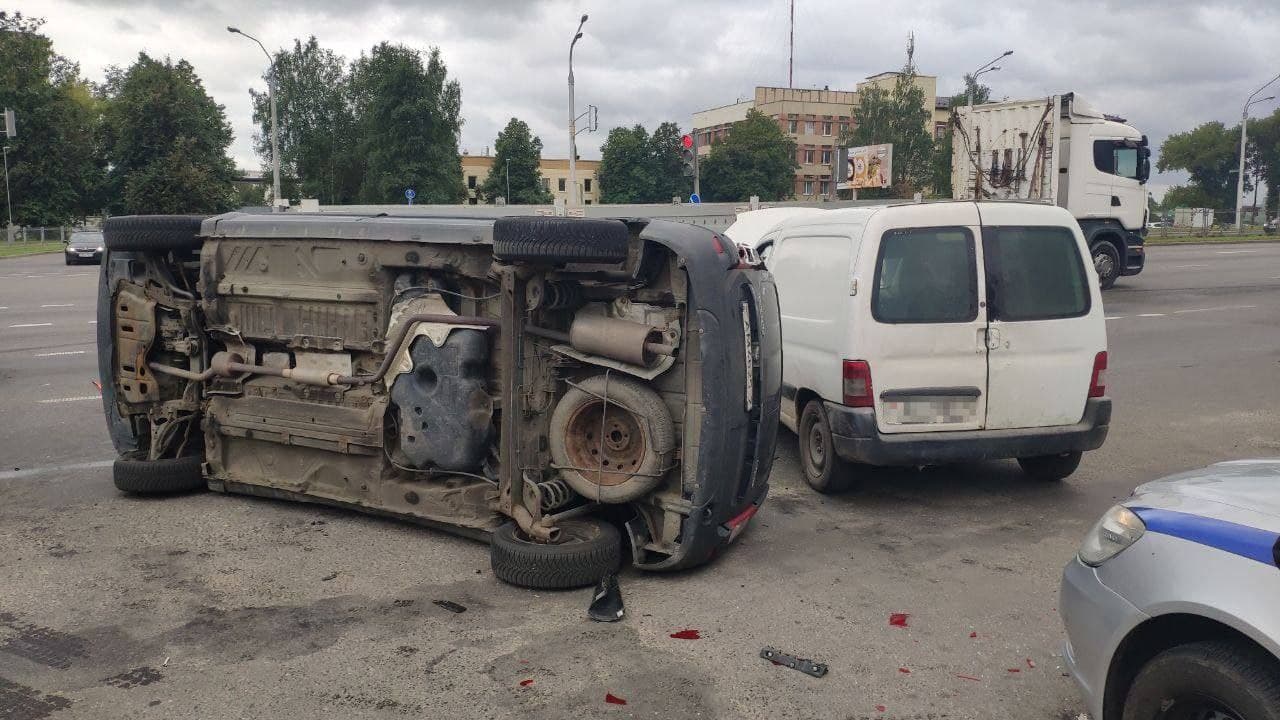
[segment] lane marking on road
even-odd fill
[[[8,326],[11,328],[22,328],[43,327],[47,327],[52,326],[52,323],[25,323],[23,324],[15,324]]]
[[[59,398],[40,400],[39,403],[44,404],[64,403],[94,400],[100,400],[102,396],[96,395],[92,396],[83,396]]]
[[[96,325],[97,323],[97,321],[96,320],[95,320],[88,321],[88,324],[91,325]]]
[[[35,357],[52,357],[57,356],[80,355],[84,354],[88,351],[82,350],[78,351],[66,351],[43,353],[38,353],[33,356]]]
[[[0,306],[0,310],[7,310],[10,308],[7,306]]]
[[[70,307],[74,307],[75,305],[71,303],[67,303],[65,304],[43,304],[39,307],[44,308],[51,308]]]
[[[1166,315],[1163,313],[1147,313],[1143,314],[1138,314],[1137,317],[1163,317]]]
[[[1257,250],[1228,250],[1226,251],[1215,251],[1219,254],[1244,254],[1253,253]]]
[[[77,470],[84,470],[111,467],[115,461],[109,460],[55,466],[41,467],[7,471],[0,472],[0,481],[19,479],[44,474]]]
[[[1104,320],[1115,320],[1124,319],[1125,316],[1109,316],[1104,318],[1106,319]]]
[[[1181,265],[1170,266],[1170,269],[1182,269],[1193,268],[1206,267],[1206,264],[1187,264]]]
[[[1208,308],[1188,309],[1175,311],[1174,314],[1180,314],[1195,313],[1213,311],[1219,311],[1243,309],[1252,309],[1258,307],[1255,305],[1248,305],[1244,306],[1227,306]]]

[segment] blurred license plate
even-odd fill
[[[78,254],[80,258],[92,258],[95,254],[92,252],[80,252]]]
[[[977,398],[944,396],[923,396],[899,401],[884,401],[883,406],[886,422],[890,424],[946,424],[971,423],[975,421],[977,402]]]

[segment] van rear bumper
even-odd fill
[[[1104,397],[1088,399],[1081,421],[1072,425],[1017,429],[887,434],[878,431],[873,408],[852,408],[832,402],[825,402],[834,448],[838,456],[846,461],[875,465],[904,466],[1036,456],[1097,449],[1102,446],[1108,434],[1112,400]]]

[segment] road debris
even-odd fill
[[[765,647],[760,652],[760,656],[776,665],[782,665],[802,672],[816,678],[820,678],[826,675],[829,667],[825,664],[783,653],[772,648]]]
[[[671,634],[670,637],[674,639],[693,640],[701,639],[699,631],[695,629],[683,629]]]
[[[321,581],[331,581],[337,577],[338,573],[335,571],[326,576],[321,578]]]
[[[451,612],[458,614],[465,612],[467,608],[460,604],[447,600],[436,600],[432,603]]]
[[[971,631],[968,638],[975,639],[978,637],[978,633],[975,631]]]
[[[593,620],[599,622],[615,622],[621,620],[624,616],[625,610],[616,574],[610,572],[598,581],[592,593],[592,598],[588,610],[588,616]]]
[[[981,678],[976,677],[968,675],[956,673],[955,677],[976,682],[981,682]]]
[[[519,682],[520,687],[526,687],[530,686],[535,683],[533,679],[526,679]]]
[[[908,627],[908,618],[910,617],[910,613],[891,613],[889,617],[889,625],[897,627]]]
[[[906,667],[899,667],[898,672],[902,674],[911,674],[911,670]]]
[[[1031,658],[1026,658],[1025,661],[1028,668],[1032,669],[1036,669],[1036,664]]]
[[[882,705],[876,705],[875,708],[877,712],[883,713],[887,710],[886,706]]]
[[[606,693],[605,700],[606,703],[618,705],[626,705],[627,701],[620,697],[616,696],[611,693]]]

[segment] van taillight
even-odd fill
[[[1108,354],[1105,350],[1096,354],[1093,366],[1091,381],[1088,397],[1103,397],[1105,394],[1106,374]]]
[[[873,389],[871,375],[868,362],[859,360],[844,360],[843,365],[843,404],[852,407],[873,407]]]

